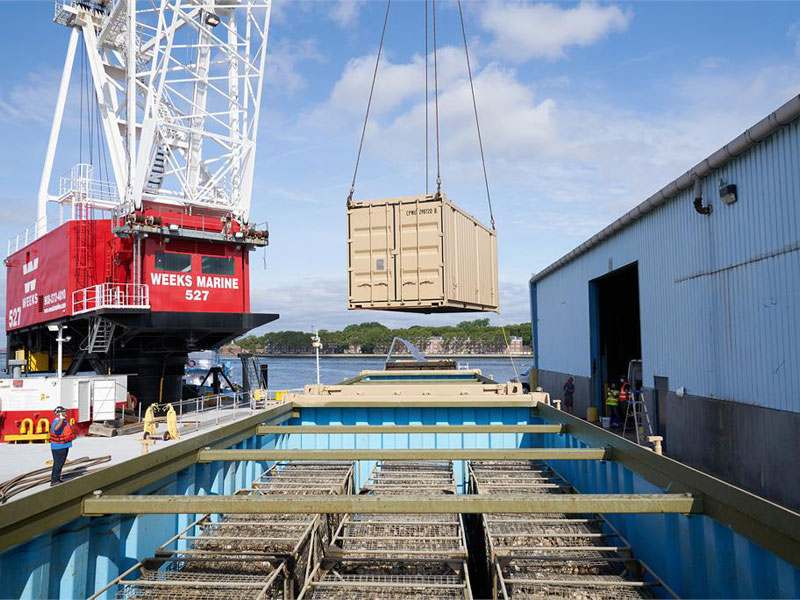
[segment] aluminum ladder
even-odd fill
[[[633,360],[629,363],[627,380],[630,387],[630,398],[627,403],[626,412],[623,428],[623,436],[624,438],[628,426],[629,420],[632,419],[636,437],[636,443],[642,446],[642,433],[640,433],[641,428],[646,426],[650,437],[654,435],[647,406],[642,389],[642,369],[641,360]]]

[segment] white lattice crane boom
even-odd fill
[[[46,208],[48,200],[73,201],[63,188],[54,196],[48,190],[78,42],[82,37],[98,107],[113,182],[81,182],[84,193],[80,201],[122,214],[140,209],[145,205],[168,205],[193,213],[230,215],[244,225],[249,221],[258,125],[272,0],[56,0],[55,22],[72,28],[39,193],[38,236],[46,231]]]

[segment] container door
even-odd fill
[[[427,300],[441,300],[443,296],[442,213],[441,200],[404,202],[397,206],[399,228],[397,301],[409,302]]]
[[[93,402],[93,421],[115,420],[115,416],[116,382],[113,380],[96,380],[92,382]]]
[[[88,422],[91,418],[91,382],[87,380],[78,382],[78,422]]]
[[[395,244],[395,224],[396,204],[385,204],[369,205],[353,208],[349,211],[349,231],[350,259],[349,280],[350,301],[354,303],[388,302],[396,296],[393,263]]]

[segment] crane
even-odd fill
[[[47,201],[71,202],[76,198],[64,186],[56,196],[48,191],[78,43],[81,37],[98,105],[113,178],[111,182],[80,181],[88,193],[88,200],[99,208],[116,210],[120,214],[141,210],[146,203],[178,207],[184,210],[230,213],[234,220],[247,225],[249,218],[271,6],[271,0],[156,0],[148,2],[124,0],[55,0],[55,22],[71,29],[38,196],[37,235],[43,235]]]
[[[30,232],[11,240],[7,260],[7,328],[9,357],[24,356],[53,356],[56,330],[65,355],[72,359],[67,374],[73,374],[88,362],[97,373],[133,373],[127,387],[144,403],[174,400],[181,395],[181,379],[188,352],[216,348],[253,328],[278,318],[276,314],[250,313],[249,252],[268,244],[269,231],[250,217],[272,0],[55,0],[54,22],[70,30],[38,192],[36,221]],[[78,162],[59,178],[52,175],[63,136],[65,115],[80,123]],[[61,360],[38,360],[44,370],[62,372]],[[68,99],[80,89],[80,115],[67,115],[78,103]],[[79,85],[70,85],[75,70],[81,71]],[[86,161],[83,142],[90,145]]]

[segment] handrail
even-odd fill
[[[78,314],[103,309],[150,309],[149,288],[148,284],[118,283],[112,283],[108,282],[73,291],[72,302],[72,314]]]

